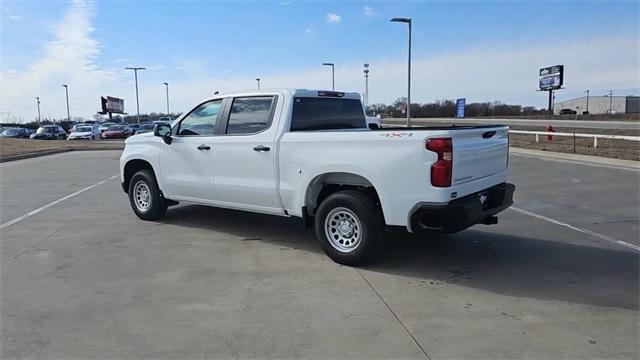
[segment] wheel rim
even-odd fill
[[[349,209],[343,207],[339,207],[332,210],[325,218],[325,234],[327,239],[333,248],[342,253],[350,253],[357,249],[361,241],[362,235],[362,227],[360,221],[354,212]]]
[[[145,212],[149,209],[151,202],[151,192],[149,186],[143,181],[139,181],[134,185],[133,194],[134,203],[137,209],[141,212]]]

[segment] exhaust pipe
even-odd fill
[[[489,216],[482,220],[484,221],[480,222],[485,225],[493,225],[498,223],[498,217],[494,216]]]

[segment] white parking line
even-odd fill
[[[4,228],[28,218],[59,203],[63,201],[74,197],[78,195],[104,183],[119,176],[119,174],[115,175],[73,193],[45,205],[26,214],[0,225],[0,229],[4,229]]]
[[[554,219],[538,214],[522,209],[513,206],[509,208],[523,214],[530,216],[558,225],[589,235],[596,237],[609,242],[627,247],[635,250],[640,252],[640,247],[608,236],[590,230],[577,227]]]

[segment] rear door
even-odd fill
[[[214,185],[217,200],[232,203],[263,207],[270,207],[274,201],[276,184],[275,169],[275,142],[277,131],[277,127],[273,120],[278,99],[278,95],[245,96],[229,99],[228,109],[225,113],[220,133],[216,140],[215,149],[213,153],[215,170]]]
[[[453,158],[452,185],[459,185],[486,177],[505,171],[507,167],[508,157],[508,128],[504,127],[486,127],[484,128],[479,128],[451,130],[453,142]]]

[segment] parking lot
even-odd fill
[[[119,151],[88,151],[67,153],[0,164],[2,179],[0,217],[2,358],[295,358],[635,358],[639,357],[639,171],[622,168],[511,154],[510,162],[511,181],[517,185],[515,208],[502,212],[498,226],[476,226],[453,236],[417,236],[390,234],[379,262],[358,269],[337,265],[322,253],[311,229],[305,229],[299,220],[190,205],[173,206],[161,222],[141,222],[132,212],[117,175]]]

